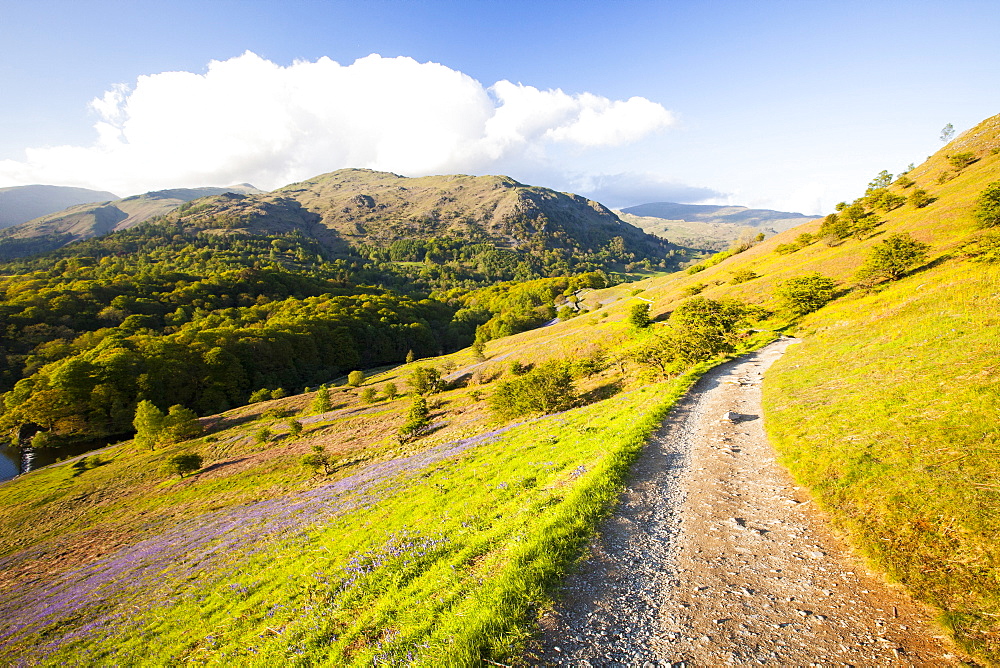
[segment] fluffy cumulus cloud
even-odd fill
[[[43,183],[97,187],[125,194],[170,187],[248,182],[267,189],[343,167],[364,167],[412,175],[458,172],[483,173],[498,165],[545,166],[553,152],[613,147],[636,141],[674,124],[674,116],[660,105],[640,97],[616,101],[588,93],[574,95],[501,81],[488,88],[463,73],[438,64],[372,55],[345,66],[326,58],[283,67],[248,52],[239,57],[210,63],[205,73],[168,72],[140,77],[134,86],[117,85],[90,104],[98,117],[96,142],[90,146],[64,146],[26,149],[24,161],[0,160],[0,185]]]

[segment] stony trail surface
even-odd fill
[[[534,665],[611,666],[711,666],[744,665],[807,666],[957,666],[959,659],[939,631],[930,623],[927,610],[867,570],[829,530],[827,521],[778,463],[763,430],[760,387],[764,372],[796,340],[784,339],[715,368],[703,377],[674,410],[640,456],[614,514],[604,522],[586,560],[566,579],[559,604],[540,619],[540,640],[527,659]]]

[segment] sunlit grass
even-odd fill
[[[674,402],[708,364],[681,378],[636,389],[603,402],[448,445],[455,453],[436,460],[426,453],[385,461],[383,475],[365,484],[328,494],[320,487],[304,495],[286,495],[265,509],[251,503],[192,518],[188,533],[183,522],[164,535],[132,548],[140,556],[101,567],[89,566],[88,600],[65,617],[39,618],[37,624],[56,623],[62,638],[46,649],[45,663],[101,662],[164,665],[180,661],[259,665],[370,665],[373,661],[427,665],[474,665],[483,657],[506,659],[517,653],[538,608],[548,602],[553,584],[565,572],[614,501],[632,460]],[[45,641],[45,627],[28,627],[25,635],[4,649],[9,657]],[[287,484],[279,468],[255,473],[271,484]],[[187,499],[178,492],[159,501],[183,506]],[[72,595],[71,587],[51,591],[53,602]],[[226,546],[213,554],[212,530]],[[193,497],[219,496],[201,488]],[[238,477],[218,485],[250,482]],[[233,543],[234,531],[243,542]]]
[[[875,295],[853,297],[807,320],[811,333],[772,368],[764,388],[769,430],[786,464],[800,481],[808,485],[870,558],[922,599],[941,608],[960,642],[985,656],[1000,657],[1000,435],[997,424],[1000,407],[1000,268],[971,263],[955,263],[932,274],[915,275]]]

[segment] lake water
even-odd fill
[[[44,448],[22,453],[20,449],[4,444],[0,444],[0,482],[8,480],[22,473],[40,468],[64,459],[82,454],[104,447],[107,443],[102,441],[81,443],[55,448]]]

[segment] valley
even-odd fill
[[[0,661],[35,664],[528,665],[658,661],[939,665],[963,660],[993,666],[1000,658],[997,445],[1000,254],[990,192],[1000,180],[1000,117],[993,116],[903,175],[878,174],[863,196],[832,214],[706,257],[645,234],[596,202],[498,177],[404,177],[370,170],[342,170],[267,193],[212,195],[131,228],[3,264],[4,393],[0,427],[40,449],[98,436],[121,442],[96,456],[39,469],[0,485]],[[176,466],[177,456],[198,455],[193,469]]]

